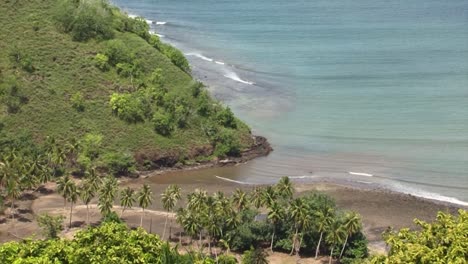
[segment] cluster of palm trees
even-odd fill
[[[141,227],[143,223],[143,217],[145,213],[145,209],[149,207],[153,201],[153,194],[149,185],[145,184],[137,191],[134,190],[129,187],[119,189],[118,182],[114,176],[100,177],[92,168],[89,173],[86,173],[85,177],[79,185],[69,176],[63,176],[57,180],[57,191],[64,199],[65,206],[68,201],[70,205],[69,227],[72,227],[72,219],[73,207],[79,199],[87,208],[86,223],[89,224],[89,205],[94,198],[97,198],[97,206],[102,216],[105,217],[111,213],[114,206],[114,201],[116,201],[118,196],[120,196],[121,211],[120,216],[122,216],[125,210],[133,207],[133,205],[137,202],[142,211],[140,225]]]
[[[238,188],[230,197],[221,192],[216,192],[210,195],[205,191],[198,189],[187,195],[187,201],[186,206],[177,210],[176,220],[191,239],[197,237],[199,248],[202,244],[203,233],[207,238],[210,253],[212,244],[229,244],[233,232],[243,221],[242,216],[244,211],[255,209],[256,213],[255,222],[262,218],[271,226],[271,238],[269,242],[270,251],[274,250],[277,232],[280,228],[289,225],[291,230],[285,234],[283,230],[281,239],[285,239],[284,235],[289,235],[291,242],[291,253],[299,254],[305,236],[318,233],[315,251],[315,258],[319,255],[322,244],[324,240],[329,247],[331,262],[335,249],[341,245],[339,257],[343,256],[349,237],[361,230],[361,220],[359,215],[354,212],[339,214],[335,208],[324,203],[314,206],[304,197],[294,198],[294,192],[290,178],[284,177],[276,185],[264,187],[254,187],[250,194]],[[173,202],[167,202],[169,206],[164,208],[173,212]],[[163,197],[170,196],[170,191],[166,190],[167,194],[163,194]],[[266,217],[257,217],[262,215],[263,213]]]
[[[15,202],[25,193],[34,191],[44,184],[50,181],[59,174],[63,166],[66,161],[75,162],[78,149],[78,142],[73,140],[65,144],[60,144],[52,138],[48,137],[45,142],[42,150],[32,149],[3,149],[0,158],[0,207],[3,207],[5,197],[10,203],[10,213],[13,220],[15,215]]]

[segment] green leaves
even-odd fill
[[[412,231],[406,228],[400,230],[399,232],[391,231],[384,233],[384,238],[390,249],[387,257],[374,257],[371,262],[376,263],[453,263],[461,264],[465,263],[468,258],[468,211],[460,209],[457,216],[442,212],[439,212],[436,219],[433,223],[429,223],[416,219],[413,221],[420,227],[420,231]]]

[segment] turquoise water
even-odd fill
[[[210,86],[212,93],[232,107],[239,116],[250,124],[256,133],[267,136],[276,150],[268,157],[256,160],[238,168],[227,170],[224,176],[250,182],[272,182],[284,175],[307,179],[339,179],[367,184],[380,184],[392,189],[426,197],[455,202],[468,201],[468,3],[464,0],[436,1],[431,0],[397,1],[366,0],[342,1],[268,0],[206,1],[194,0],[114,0],[113,2],[131,14],[139,15],[153,21],[150,27],[166,41],[172,43],[184,51],[192,64],[194,74]],[[371,175],[352,174],[348,172],[366,173]]]

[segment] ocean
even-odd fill
[[[112,2],[130,14],[145,17],[161,39],[174,45],[183,51],[191,63],[194,76],[206,83],[213,95],[231,107],[236,114],[250,125],[255,133],[268,137],[275,150],[268,156],[221,172],[217,176],[241,182],[273,183],[282,175],[305,181],[343,181],[353,184],[374,185],[427,198],[468,205],[468,2],[464,0],[437,1],[433,0],[398,1],[368,0],[339,1],[333,0],[267,0],[171,0],[113,0]]]

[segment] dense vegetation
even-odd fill
[[[36,240],[26,240],[19,242],[11,242],[3,244],[0,248],[0,263],[7,263],[84,263],[151,263],[172,264],[176,263],[185,264],[193,263],[208,264],[215,263],[212,259],[197,253],[179,254],[176,248],[171,248],[168,243],[160,240],[158,236],[148,233],[140,228],[136,230],[129,230],[125,224],[108,221],[97,227],[92,227],[78,232],[72,240],[62,239]]]
[[[463,210],[459,210],[457,216],[439,212],[434,223],[428,223],[417,219],[414,221],[421,229],[417,231],[413,231],[407,228],[402,229],[398,232],[391,230],[384,233],[384,238],[389,247],[388,256],[377,256],[372,259],[370,263],[440,263],[463,264],[468,262],[468,211]]]
[[[0,6],[0,74],[0,151],[5,154],[5,149],[15,149],[23,152],[21,141],[28,141],[26,148],[43,149],[48,137],[63,142],[84,142],[90,134],[99,139],[99,154],[92,158],[103,165],[122,155],[139,167],[148,169],[187,163],[230,155],[235,156],[253,143],[248,126],[236,119],[230,110],[211,98],[202,84],[192,79],[188,62],[180,51],[160,41],[156,35],[149,34],[149,26],[143,18],[131,18],[103,0],[87,0],[83,1],[67,0],[34,0],[30,1],[1,1]]]

